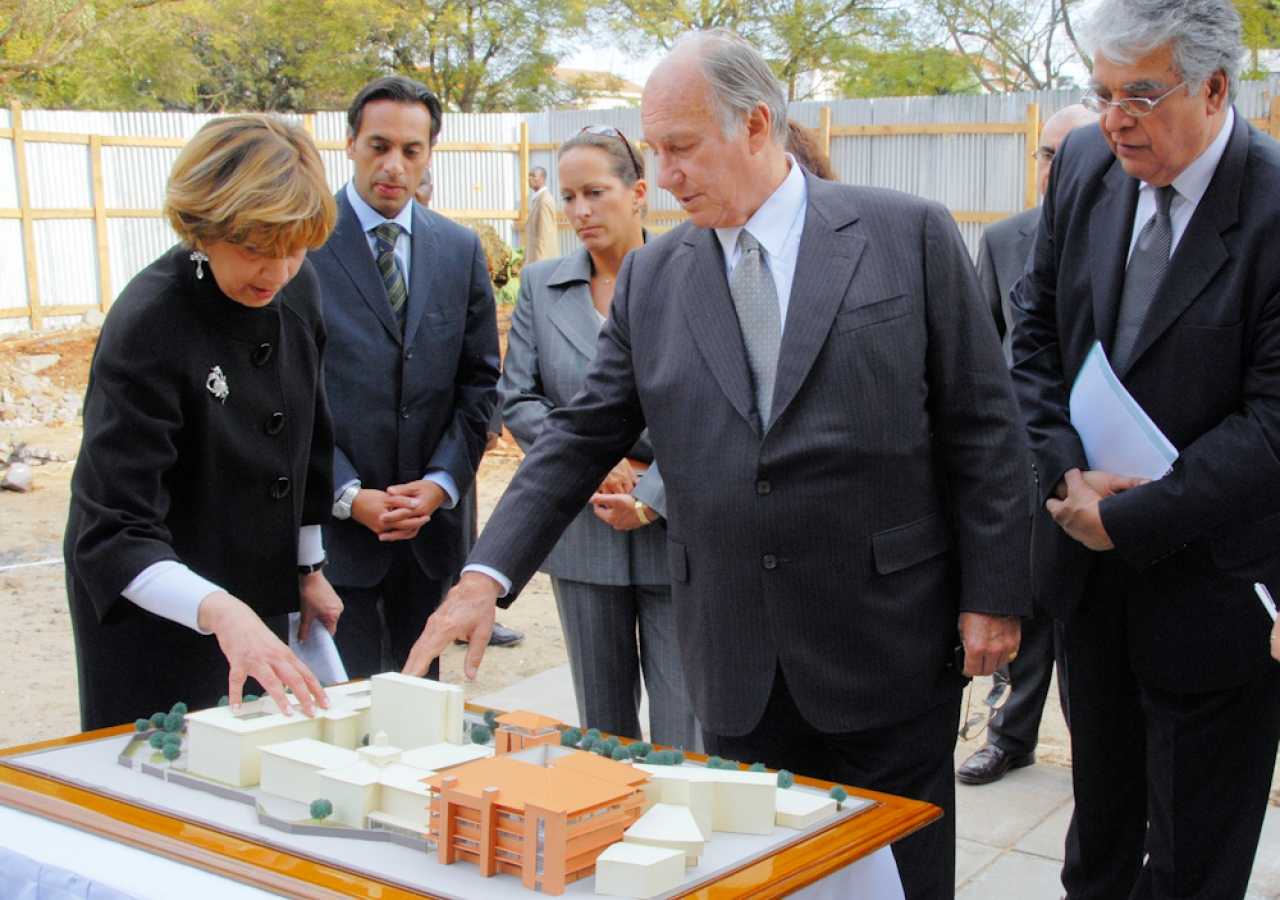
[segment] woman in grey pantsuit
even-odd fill
[[[564,630],[581,723],[624,737],[640,739],[639,705],[641,671],[649,694],[651,741],[692,750],[700,746],[700,730],[690,705],[681,670],[669,582],[665,562],[665,524],[654,507],[663,507],[663,490],[646,433],[612,471],[593,500],[575,519],[540,569],[550,575]],[[534,443],[550,411],[568,402],[581,387],[612,298],[617,272],[626,254],[645,242],[641,221],[646,193],[641,157],[623,135],[608,126],[594,126],[569,139],[559,150],[559,188],[567,217],[585,246],[567,257],[530,264],[522,272],[519,299],[513,313],[500,389],[505,424],[525,451]]]

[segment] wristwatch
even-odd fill
[[[645,504],[640,500],[635,500],[634,505],[635,511],[637,516],[643,525],[649,525],[653,523],[652,519],[648,518],[645,511]]]
[[[357,481],[347,487],[332,506],[332,517],[337,520],[345,520],[350,518],[352,514],[352,507],[355,499],[361,488],[361,484]]]
[[[328,563],[327,554],[317,563],[306,565],[299,564],[297,567],[299,576],[305,577],[320,571],[324,569]]]

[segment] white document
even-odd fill
[[[349,680],[343,663],[332,637],[324,626],[318,621],[313,620],[306,643],[297,642],[297,631],[301,613],[289,613],[289,648],[312,672],[324,685],[341,684]]]
[[[1083,443],[1090,469],[1126,476],[1157,480],[1167,474],[1178,455],[1178,451],[1127,391],[1115,374],[1100,343],[1095,341],[1080,371],[1071,392],[1069,406],[1071,421]]]

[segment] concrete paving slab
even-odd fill
[[[1247,900],[1274,900],[1280,896],[1280,809],[1268,805],[1248,891]]]
[[[1065,840],[1075,803],[1068,800],[1016,843],[1014,849],[1026,853],[1061,862],[1064,857]]]
[[[1057,900],[1063,893],[1059,875],[1060,865],[1054,861],[1009,850],[957,892],[956,900],[1053,900]]]
[[[507,711],[526,710],[555,718],[568,725],[580,727],[570,667],[566,664],[539,673],[491,694],[478,698],[474,702],[479,705]],[[642,693],[639,714],[644,738],[648,740],[648,696],[642,685]]]
[[[1038,763],[1029,767],[1009,772],[999,782],[978,786],[957,784],[957,837],[994,847],[1011,847],[1038,826],[1072,796],[1071,771],[1060,766]],[[956,751],[957,762],[962,761],[978,748],[962,744]]]
[[[958,888],[973,878],[989,865],[1004,852],[1002,848],[996,848],[963,839],[957,839],[956,846],[956,874],[955,883]]]

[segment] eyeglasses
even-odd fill
[[[982,702],[986,709],[970,715],[970,707],[973,691],[973,681],[966,689],[966,699],[964,723],[959,730],[961,740],[968,741],[977,737],[985,731],[991,719],[999,708],[1008,700],[1011,692],[1011,683],[1001,671],[995,671],[992,676],[991,688]]]
[[[1047,164],[1051,163],[1056,154],[1056,149],[1047,147],[1042,147],[1030,153],[1030,156],[1040,163]]]
[[[632,149],[631,145],[621,131],[611,126],[603,125],[590,125],[582,128],[580,132],[609,137],[619,138],[632,162],[637,177],[643,178],[643,168]]]
[[[1159,103],[1187,84],[1186,80],[1163,95],[1154,99],[1141,97],[1133,97],[1112,101],[1103,100],[1092,92],[1084,97],[1080,102],[1088,109],[1096,113],[1105,115],[1111,107],[1117,107],[1127,116],[1134,118],[1140,118],[1150,115]]]

